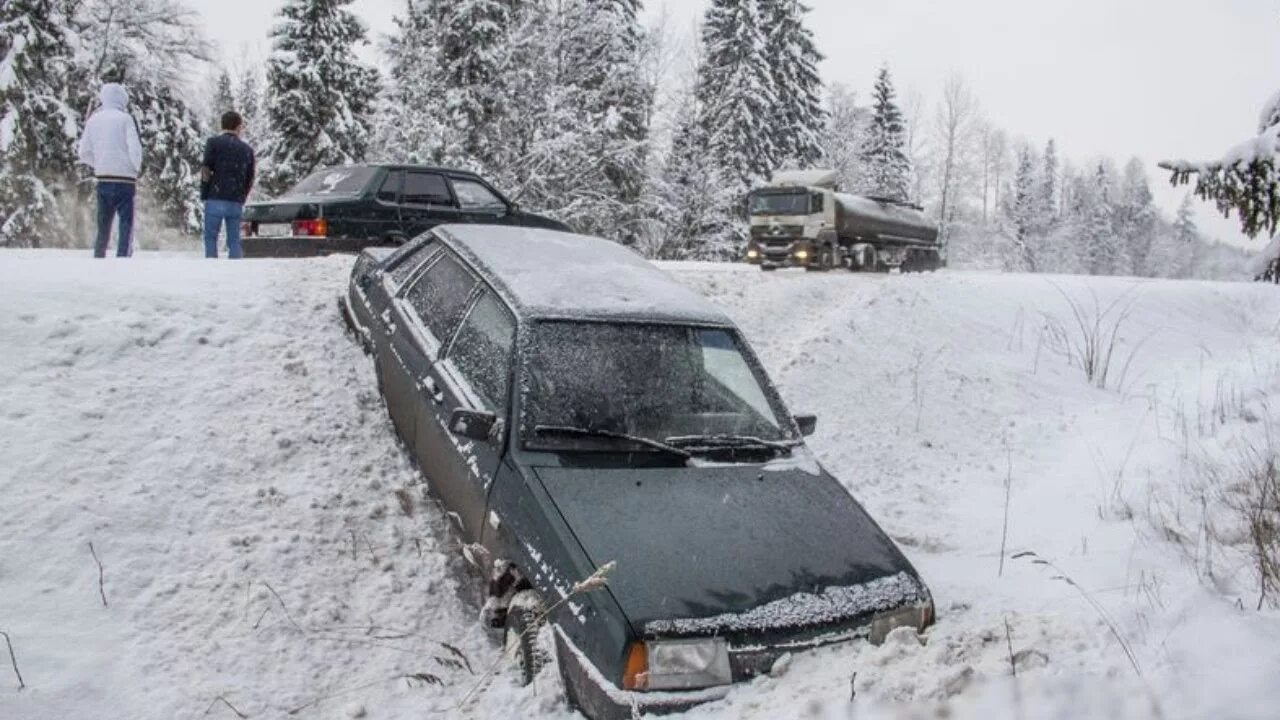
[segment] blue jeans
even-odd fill
[[[117,257],[129,257],[133,230],[134,212],[135,184],[129,182],[99,181],[96,188],[97,200],[97,233],[94,246],[94,257],[104,258],[109,244],[112,224],[118,214]]]
[[[221,228],[225,223],[228,258],[237,259],[243,257],[240,241],[241,221],[243,205],[235,202],[220,200],[206,200],[204,206],[204,227],[203,236],[206,258],[218,258],[218,236]]]

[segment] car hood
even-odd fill
[[[767,465],[630,469],[538,468],[534,470],[593,564],[618,563],[609,580],[610,590],[638,635],[707,634],[751,629],[765,631],[819,626],[928,599],[927,590],[898,548],[835,479],[816,466],[782,462],[776,470]]]

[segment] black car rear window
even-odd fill
[[[323,169],[312,173],[287,191],[284,196],[305,195],[360,195],[377,172],[377,169],[365,166],[342,166]]]

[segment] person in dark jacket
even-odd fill
[[[201,170],[202,175],[201,196],[204,203],[204,230],[203,235],[206,258],[218,258],[218,236],[221,228],[225,223],[228,257],[234,259],[244,256],[240,245],[240,225],[244,204],[252,188],[255,177],[255,159],[253,149],[239,137],[244,124],[240,114],[230,110],[221,116],[222,134],[207,140]]]

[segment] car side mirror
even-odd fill
[[[802,436],[810,436],[816,431],[817,416],[812,414],[805,414],[801,415],[795,415],[794,419]]]
[[[462,437],[475,440],[488,441],[498,423],[498,418],[494,413],[485,411],[462,408],[457,408],[451,414],[449,424],[450,431]]]

